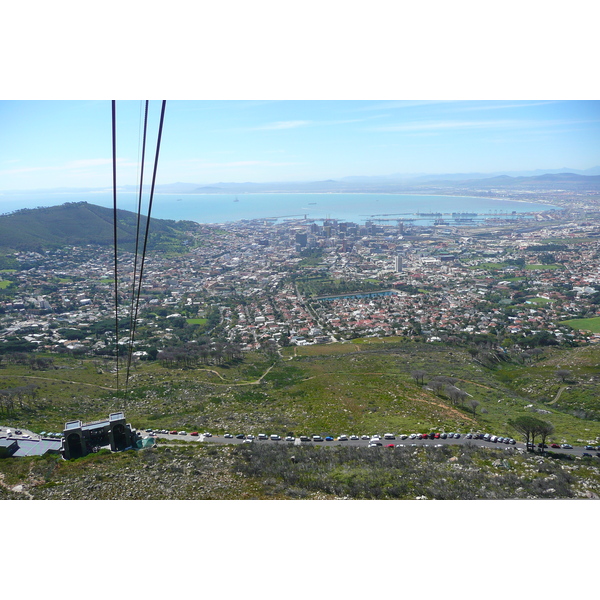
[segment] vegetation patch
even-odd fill
[[[571,327],[576,330],[585,330],[590,331],[593,333],[600,333],[600,317],[591,317],[593,318],[574,319],[562,321],[561,324]]]

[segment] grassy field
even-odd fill
[[[583,330],[590,331],[593,333],[600,333],[600,317],[595,317],[593,318],[579,319],[575,319],[563,321],[562,320],[561,324],[571,327],[576,330]]]
[[[554,270],[563,268],[562,265],[554,264],[528,264],[524,266],[525,270]]]
[[[530,303],[539,306],[543,306],[551,303],[553,300],[547,298],[537,297],[531,297],[526,300],[525,303]]]
[[[207,320],[208,319],[202,318],[189,318],[185,321],[189,324],[195,325],[199,324],[204,325],[202,324],[206,324]]]
[[[159,362],[139,362],[132,371],[125,391],[125,370],[121,366],[118,394],[113,362],[56,357],[54,369],[33,372],[29,366],[2,363],[0,370],[0,389],[13,389],[35,384],[35,393],[15,400],[13,414],[0,413],[0,423],[38,431],[61,431],[65,422],[77,418],[91,420],[104,418],[111,412],[122,409],[133,426],[237,433],[352,434],[441,430],[484,431],[515,437],[507,421],[532,409],[546,411],[536,416],[554,423],[556,442],[600,441],[600,348],[546,349],[536,363],[504,363],[492,370],[477,363],[465,348],[405,341],[400,338],[368,338],[345,343],[286,348],[282,358],[270,358],[258,353],[247,353],[243,362],[234,366],[208,366],[191,369],[167,368]],[[464,403],[453,404],[443,392],[436,394],[426,384],[439,375],[456,378],[454,384],[469,395]],[[557,369],[570,369],[573,377],[565,382],[556,377]],[[424,385],[418,384],[412,374],[419,369],[425,372]],[[474,413],[468,402],[472,399],[479,403]]]

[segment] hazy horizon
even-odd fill
[[[203,185],[219,182],[293,182],[364,177],[381,177],[538,171],[568,168],[583,171],[600,165],[600,102],[595,100],[541,101],[441,101],[287,100],[269,101],[239,100],[217,101],[167,101],[156,185],[188,182]],[[34,101],[6,100],[0,103],[0,190],[37,190],[61,188],[107,188],[112,186],[111,101]],[[120,187],[138,184],[143,102],[120,100],[117,104],[117,182]],[[150,184],[161,102],[151,101],[144,182]]]

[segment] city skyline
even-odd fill
[[[567,169],[586,170],[600,165],[600,101],[590,100],[478,100],[474,101],[308,100],[204,100],[168,100],[156,184],[183,182],[206,184],[221,182],[315,181],[355,176],[378,176]],[[111,101],[5,100],[0,103],[0,190],[30,190],[60,188],[109,188],[112,184]],[[138,182],[144,102],[130,100],[117,102],[117,185],[133,185]],[[161,101],[151,101],[144,182],[150,183]]]

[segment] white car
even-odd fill
[[[233,438],[233,434],[227,433],[225,435],[224,433],[224,438]]]
[[[343,434],[338,437],[338,441],[348,441],[348,436]]]
[[[258,435],[258,439],[261,440],[267,440],[268,438],[268,436],[266,434],[262,433]]]
[[[370,440],[370,437],[367,435],[362,435],[361,438],[363,440]]]
[[[384,434],[384,439],[389,440],[393,440],[395,439],[395,435],[391,433],[388,433]]]
[[[295,437],[291,436],[286,436],[285,439],[285,441],[291,442],[295,441]]]
[[[281,439],[281,437],[279,435],[275,434],[271,434],[270,439],[274,441],[280,441]]]
[[[351,435],[349,439],[353,441],[355,441],[360,439],[359,436],[355,435]]]

